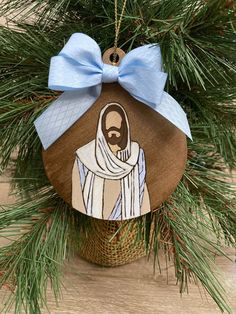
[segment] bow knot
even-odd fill
[[[59,54],[51,59],[49,75],[49,88],[65,92],[45,110],[35,121],[35,126],[45,150],[52,144],[84,114],[93,104],[101,94],[101,87],[102,83],[107,83],[118,82],[123,88],[129,92],[132,97],[147,105],[171,122],[189,137],[191,138],[191,134],[185,112],[181,107],[169,94],[164,91],[164,87],[167,79],[167,74],[162,71],[162,63],[160,47],[156,44],[150,44],[139,47],[127,53],[121,61],[118,67],[102,63],[101,51],[97,43],[93,39],[86,35],[81,33],[74,33]]]
[[[117,82],[118,80],[119,72],[119,68],[116,66],[108,64],[104,64],[103,67],[102,78],[102,82],[105,83],[110,83]]]

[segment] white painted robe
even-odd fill
[[[137,142],[130,141],[130,132],[128,127],[128,138],[125,150],[118,151],[116,155],[110,149],[102,132],[101,121],[103,113],[107,107],[106,105],[101,111],[98,126],[96,139],[90,142],[77,150],[72,173],[72,206],[79,211],[96,218],[111,220],[122,220],[137,217],[150,211],[150,202],[146,182],[145,184],[146,173],[146,169],[144,152]],[[128,120],[125,112],[126,122],[128,126]]]

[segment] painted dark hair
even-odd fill
[[[109,113],[113,111],[117,112],[121,117],[122,119],[121,126],[119,130],[121,134],[121,138],[119,142],[119,145],[121,149],[122,150],[126,148],[128,139],[128,126],[126,122],[126,118],[124,109],[121,107],[115,104],[112,104],[106,108],[103,114],[101,124],[102,122],[102,131],[105,137],[107,142],[109,142],[109,138],[107,132],[108,134],[106,127],[106,118],[108,114]]]

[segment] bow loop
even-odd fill
[[[50,89],[62,91],[77,90],[81,88],[86,88],[90,86],[94,86],[100,84],[102,75],[103,64],[101,55],[101,51],[97,43],[93,39],[86,35],[81,33],[76,33],[71,36],[69,40],[61,51],[59,52],[58,56],[52,57],[50,65],[48,85]]]
[[[164,88],[168,74],[162,72],[162,63],[160,47],[156,44],[148,44],[130,51],[121,61],[119,67],[103,63],[100,49],[97,43],[93,39],[86,35],[81,33],[74,33],[64,47],[57,56],[51,58],[48,84],[50,89],[64,91],[64,93],[36,119],[35,124],[38,133],[44,148],[46,149],[53,143],[77,120],[89,109],[101,94],[101,83],[108,83],[117,82],[137,100],[149,106],[162,115],[187,135],[191,139],[191,134],[185,112],[181,107],[171,96],[164,92]]]
[[[59,54],[59,55],[67,57],[72,59],[82,66],[93,66],[102,68],[102,60],[100,47],[98,45],[92,38],[85,34],[81,33],[74,33],[70,38]]]
[[[160,48],[158,44],[148,44],[134,49],[127,53],[125,57],[121,61],[121,66],[125,68],[125,67],[129,66],[135,67],[144,68],[157,71],[162,71],[162,61]]]

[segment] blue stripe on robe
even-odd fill
[[[139,154],[138,164],[139,176],[139,184],[140,196],[139,194],[140,202],[140,208],[142,205],[144,192],[145,184],[146,171],[145,158],[143,149],[140,149]],[[109,220],[121,220],[121,192],[118,197],[115,205],[108,219]],[[82,189],[83,190],[85,182],[86,177],[88,173],[88,170],[81,161],[77,157],[77,164],[80,176],[80,180]]]

